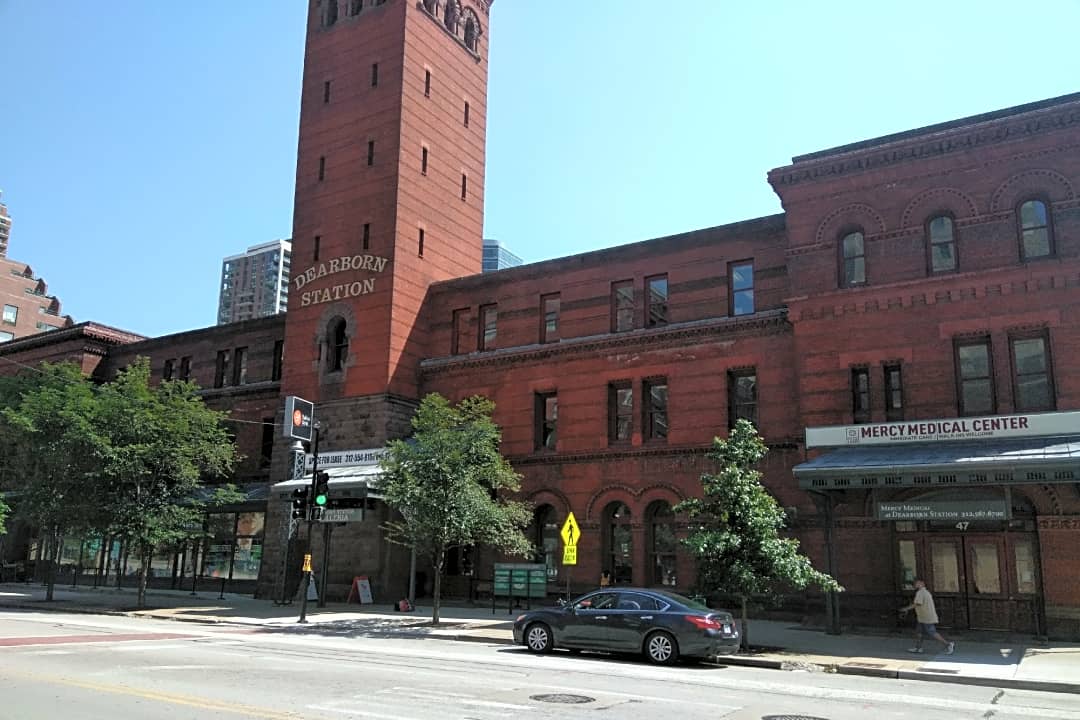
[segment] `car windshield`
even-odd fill
[[[714,612],[706,604],[679,594],[667,591],[653,591],[658,595],[666,598],[674,602],[682,605],[690,609],[705,612]]]

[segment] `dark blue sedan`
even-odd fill
[[[739,634],[733,618],[728,612],[713,610],[698,602],[672,592],[639,588],[605,588],[584,595],[560,606],[530,611],[517,617],[513,630],[515,643],[524,645],[535,653],[546,653],[556,648],[624,653],[642,653],[654,664],[673,664],[681,658],[703,659],[735,652],[739,646]]]

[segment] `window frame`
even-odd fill
[[[191,373],[191,364],[192,356],[181,356],[179,364],[179,380],[184,381],[189,381]]]
[[[996,389],[993,345],[989,335],[975,337],[959,338],[954,339],[953,347],[954,353],[954,380],[957,393],[957,408],[959,417],[967,417],[985,414],[996,414],[998,410],[998,402]],[[988,374],[985,379],[989,380],[990,398],[990,407],[988,411],[970,412],[965,406],[964,380],[960,356],[962,347],[982,346],[986,348],[988,368]],[[983,378],[970,378],[970,380],[978,380]]]
[[[234,349],[233,353],[232,374],[232,386],[240,386],[247,383],[247,364],[248,350],[247,346],[242,346]]]
[[[1049,330],[1045,328],[1039,331],[1010,333],[1008,337],[1011,388],[1013,397],[1014,411],[1018,413],[1045,412],[1052,412],[1057,410],[1056,386],[1054,377],[1053,356],[1050,343]],[[1030,340],[1042,340],[1043,344],[1045,372],[1049,402],[1049,407],[1021,407],[1019,389],[1021,376],[1017,364],[1015,349],[1016,343]]]
[[[337,316],[327,325],[327,371],[333,373],[340,373],[346,369],[350,345],[347,322],[344,317]]]
[[[282,377],[283,363],[284,339],[279,339],[274,342],[271,373],[271,381],[280,381]]]
[[[959,272],[960,260],[956,229],[956,220],[951,212],[938,212],[927,218],[924,227],[927,258],[927,274],[932,275],[942,275]],[[953,267],[945,269],[934,269],[934,247],[947,244],[952,246]],[[933,222],[942,218],[947,219],[950,224],[951,233],[949,243],[935,243],[931,227]]]
[[[671,323],[670,310],[670,285],[667,272],[644,277],[645,307],[645,318],[644,327],[649,328],[666,326]],[[652,292],[653,283],[662,280],[664,285],[664,298],[662,303],[654,302]],[[663,318],[657,321],[653,321],[653,309],[663,304]]]
[[[176,359],[166,359],[163,364],[162,373],[162,381],[171,381],[173,378],[176,363]]]
[[[853,424],[865,424],[872,421],[872,389],[870,368],[866,366],[853,366],[850,370],[851,392],[851,407]],[[860,381],[865,381],[865,388],[860,387]]]
[[[558,395],[557,390],[534,392],[534,451],[539,452],[553,452],[557,451],[558,435]],[[549,400],[554,400],[554,417],[549,419],[547,413]],[[549,435],[553,437],[552,445],[548,448],[547,441]]]
[[[424,96],[430,99],[431,91],[431,86],[432,74],[430,69],[425,69],[425,81]]]
[[[451,323],[451,355],[456,355],[467,354],[468,340],[468,334],[467,332],[469,307],[452,310]],[[465,343],[461,342],[465,339]]]
[[[739,317],[756,314],[755,291],[755,283],[756,279],[753,258],[743,260],[735,261],[728,263],[728,315],[731,317]],[[738,267],[750,266],[750,287],[738,290],[735,289],[735,273]],[[745,293],[750,292],[750,300],[751,308],[750,312],[736,313],[736,295],[740,293]]]
[[[540,300],[540,343],[543,344],[557,342],[561,339],[559,330],[561,306],[561,292],[556,292],[541,295]],[[554,330],[549,330],[548,314],[549,316],[548,303],[552,301],[555,303],[554,316]]]
[[[838,260],[839,284],[841,288],[848,288],[861,287],[868,284],[868,278],[866,256],[866,234],[862,227],[851,227],[839,233],[838,248]],[[863,280],[850,282],[847,278],[847,261],[862,258],[862,270]],[[861,239],[861,247],[862,251],[860,255],[855,255],[850,258],[845,254],[845,241],[850,235],[858,234]]]
[[[229,361],[231,354],[229,350],[217,350],[214,383],[214,389],[219,389],[227,386],[227,381],[229,378]]]
[[[6,325],[16,325],[18,321],[19,306],[5,303],[3,306],[2,322]],[[13,311],[12,318],[9,320],[7,316],[9,308]]]
[[[608,445],[628,444],[632,441],[634,429],[634,418],[633,383],[628,380],[609,382],[608,387]],[[630,408],[624,412],[622,406],[619,402],[619,392],[630,391]],[[618,437],[618,430],[621,418],[628,420],[626,437]]]
[[[374,62],[371,67],[371,79],[370,86],[373,88],[378,87],[379,81],[379,62]]]
[[[497,341],[498,327],[498,303],[487,303],[479,306],[478,315],[479,320],[478,324],[477,345],[477,349],[482,352],[484,351],[493,350]],[[487,340],[487,331],[488,321],[487,316],[488,312],[494,312],[493,329],[491,340]]]
[[[727,373],[728,381],[728,428],[732,430],[740,417],[737,412],[740,407],[753,406],[752,418],[747,418],[757,427],[759,418],[758,409],[760,402],[759,393],[757,389],[757,374],[756,367],[747,368],[729,369]],[[754,377],[754,397],[752,402],[739,402],[737,396],[738,379],[747,377]]]
[[[649,443],[665,443],[669,441],[671,429],[670,422],[670,389],[668,378],[663,376],[645,378],[642,382],[642,441]],[[664,388],[664,407],[658,411],[654,406],[652,394],[653,388]],[[664,431],[662,435],[656,433],[656,417],[662,415]]]
[[[1052,208],[1049,198],[1043,195],[1030,195],[1022,198],[1016,203],[1015,211],[1018,246],[1021,262],[1037,261],[1057,257]],[[1028,202],[1038,202],[1043,205],[1046,215],[1046,226],[1038,226],[1046,230],[1048,250],[1047,254],[1028,257],[1024,240],[1024,230],[1021,208]]]
[[[610,298],[611,332],[615,333],[635,330],[636,325],[635,294],[634,279],[616,281],[611,283]],[[629,289],[629,306],[622,309],[628,313],[629,327],[621,327],[619,314],[620,310],[619,301],[620,291],[624,289]]]
[[[903,366],[901,362],[883,364],[883,385],[885,392],[885,405],[886,421],[900,421],[904,419],[904,408],[906,404],[903,385]],[[893,393],[900,393],[900,405],[893,405]],[[895,370],[899,381],[896,387],[893,387],[892,374]]]

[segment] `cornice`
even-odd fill
[[[801,183],[815,181],[963,152],[968,152],[984,146],[1005,143],[1080,126],[1080,105],[1073,104],[1056,110],[1039,110],[1004,119],[994,119],[962,127],[930,132],[926,135],[865,148],[856,148],[820,158],[798,161],[770,172],[769,181],[776,187],[788,187]]]
[[[715,337],[736,337],[782,333],[791,331],[786,308],[761,312],[750,316],[734,318],[715,318],[706,320],[671,324],[658,328],[653,328],[579,338],[564,339],[557,343],[536,344],[456,356],[426,359],[421,362],[421,373],[428,376],[458,370],[535,362],[564,357],[571,357],[623,348],[646,349],[684,346]]]
[[[575,464],[582,463],[645,459],[650,458],[688,456],[697,458],[704,457],[712,450],[712,443],[702,445],[676,445],[652,444],[635,447],[620,446],[585,452],[570,453],[546,452],[506,457],[513,467]],[[793,438],[777,438],[766,442],[767,447],[772,451],[784,452],[798,449],[800,440]]]
[[[107,346],[125,345],[145,340],[145,337],[102,325],[87,322],[69,327],[47,332],[40,332],[0,344],[0,355],[15,355],[22,351],[50,345],[62,345],[71,341],[86,343],[97,342]]]

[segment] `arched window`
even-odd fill
[[[450,32],[456,35],[458,27],[458,22],[461,12],[458,0],[447,0],[444,12],[444,25]]]
[[[1052,231],[1048,207],[1045,202],[1037,199],[1030,199],[1021,203],[1017,211],[1022,260],[1051,256],[1054,252]]]
[[[349,0],[349,15],[354,16],[359,15],[361,11],[363,6],[363,0]]]
[[[932,273],[946,272],[956,270],[958,265],[953,220],[947,215],[941,215],[932,218],[927,225],[928,248],[930,263],[930,269]]]
[[[662,501],[656,501],[650,505],[647,511],[648,546],[652,576],[651,581],[654,585],[677,586],[676,559],[677,540],[675,533],[675,515],[669,503]]]
[[[529,537],[536,549],[536,562],[546,564],[548,582],[557,580],[559,559],[558,552],[560,543],[559,532],[560,528],[555,508],[547,503],[535,508]]]
[[[427,12],[433,16],[437,17],[438,13],[439,5],[438,0],[424,0],[423,6]]]
[[[323,13],[323,25],[327,27],[334,25],[338,18],[338,0],[321,0],[324,4]]]
[[[329,350],[327,354],[328,366],[329,371],[340,371],[344,369],[349,349],[349,339],[345,320],[339,317],[332,320],[328,329],[328,342]]]
[[[865,245],[863,233],[857,230],[849,232],[842,236],[840,244],[841,260],[841,286],[848,287],[866,283],[865,252]]]
[[[611,573],[612,583],[633,583],[633,541],[630,510],[625,503],[615,502],[606,507],[603,515],[605,550],[604,569]]]
[[[479,22],[471,10],[466,13],[464,29],[464,41],[466,45],[471,51],[476,52],[480,33],[480,27]]]

